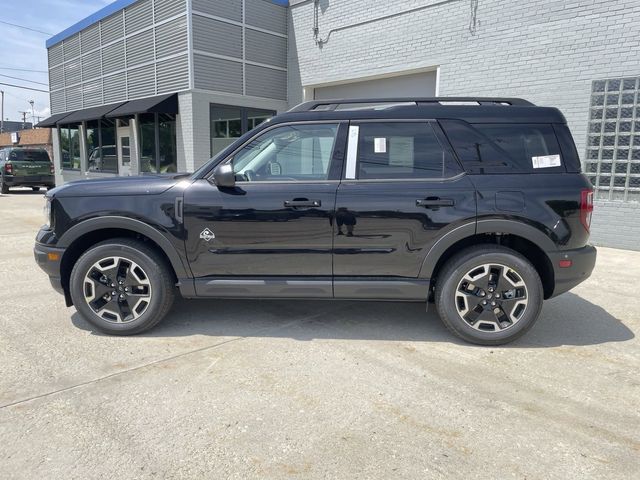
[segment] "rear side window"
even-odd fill
[[[22,161],[45,162],[50,162],[49,156],[46,151],[40,150],[35,150],[18,149],[10,151],[12,152],[9,155],[9,160]]]
[[[431,124],[427,122],[394,122],[384,123],[373,122],[359,124],[358,157],[358,179],[377,179],[446,178],[454,176],[460,172],[457,164],[448,151],[443,148],[437,137]]]
[[[469,173],[557,173],[566,171],[558,142],[552,125],[542,124],[477,124],[471,125],[461,121],[446,120],[441,122],[460,159]]]

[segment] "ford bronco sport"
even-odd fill
[[[1,193],[8,193],[10,187],[31,187],[34,191],[38,191],[42,186],[51,189],[55,186],[54,171],[53,165],[46,150],[39,148],[17,147],[6,148],[0,149],[0,189]]]
[[[35,257],[55,287],[96,329],[113,334],[135,334],[153,327],[167,314],[178,290],[183,297],[252,298],[311,298],[433,302],[449,331],[469,342],[492,345],[513,341],[531,328],[541,312],[543,300],[559,295],[587,279],[595,265],[596,251],[588,242],[593,203],[592,186],[581,173],[578,154],[563,115],[555,108],[539,107],[520,99],[470,98],[431,98],[419,99],[313,101],[304,103],[247,133],[191,175],[148,176],[72,182],[46,193],[47,223],[36,236]]]

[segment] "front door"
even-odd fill
[[[443,233],[465,223],[475,223],[475,191],[472,183],[460,170],[437,123],[425,121],[351,121],[345,178],[338,189],[336,205],[336,230],[334,240],[335,298],[405,298],[409,300],[426,300],[429,281],[419,278],[422,265],[429,250]]]
[[[117,153],[119,172],[121,176],[128,176],[131,174],[130,139],[130,127],[119,127],[117,130]]]
[[[191,268],[196,280],[196,292],[203,296],[240,297],[332,297],[332,240],[336,193],[339,181],[347,129],[347,123],[331,122],[278,125],[265,130],[224,162],[232,164],[236,177],[236,186],[232,188],[218,188],[206,179],[199,180],[186,191],[184,202],[184,221],[187,232],[186,247]]]

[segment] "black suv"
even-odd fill
[[[581,173],[579,158],[564,117],[556,108],[538,107],[521,99],[467,98],[422,99],[313,101],[301,105],[262,124],[233,143],[192,175],[148,176],[73,182],[47,192],[47,223],[36,236],[35,256],[55,287],[95,327],[111,334],[135,334],[155,326],[170,309],[177,289],[183,297],[254,298],[312,298],[434,302],[441,319],[453,333],[472,343],[501,345],[529,331],[540,313],[543,300],[559,295],[586,279],[594,267],[597,251],[587,244],[594,199],[591,185]]]

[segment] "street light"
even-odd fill
[[[29,100],[29,104],[31,105],[32,121],[32,129],[35,128],[35,119],[34,100]]]

